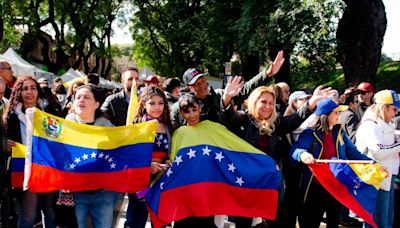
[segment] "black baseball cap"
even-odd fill
[[[199,69],[193,68],[188,68],[183,75],[183,77],[182,79],[185,85],[193,85],[199,78],[204,76],[208,74],[206,74],[202,73]]]

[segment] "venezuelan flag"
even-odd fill
[[[374,164],[354,164],[332,163],[330,164],[313,164],[309,165],[310,169],[323,187],[337,200],[342,204],[351,210],[373,227],[377,227],[377,226],[373,219],[376,199],[380,184],[385,177],[384,174],[379,171],[380,165],[376,163]]]
[[[16,142],[16,146],[12,148],[11,170],[11,186],[15,188],[21,188],[23,187],[24,173],[25,160],[26,152],[26,146],[22,144]]]
[[[26,159],[31,165],[28,187],[34,192],[48,192],[61,189],[77,191],[103,189],[120,192],[136,192],[144,189],[149,185],[151,157],[157,124],[153,121],[127,126],[117,127],[108,127],[92,126],[68,121],[35,109],[28,119],[33,121],[30,140],[27,152],[32,151]],[[25,181],[29,177],[25,176]]]
[[[137,88],[135,80],[133,80],[131,90],[130,100],[128,108],[126,123],[126,125],[130,125],[133,124],[134,118],[136,116],[138,109],[138,101],[137,92]]]
[[[184,126],[175,131],[172,142],[172,165],[151,188],[145,197],[152,219],[153,224],[157,227],[192,216],[231,215],[231,216],[262,217],[268,219],[275,219],[278,201],[278,186],[280,174],[277,166],[274,160],[232,133],[222,125],[209,121],[204,121],[194,126]]]

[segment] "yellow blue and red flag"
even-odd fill
[[[149,185],[151,157],[157,124],[153,121],[128,126],[114,127],[107,127],[93,126],[71,122],[43,112],[35,108],[29,116],[28,125],[32,126],[31,136],[28,135],[26,163],[31,165],[31,169],[28,173],[25,168],[25,181],[30,190],[34,192],[48,192],[63,189],[74,191],[92,190],[103,189],[120,192],[136,192],[144,189]]]
[[[351,210],[369,224],[374,227],[378,227],[377,226],[373,218],[376,199],[380,184],[386,176],[379,170],[380,166],[378,163],[372,164],[354,164],[338,163],[324,164],[318,163],[309,165],[310,169],[323,187],[337,200],[342,204]]]
[[[280,176],[279,170],[274,160],[229,131],[222,125],[206,120],[194,126],[184,126],[175,131],[172,141],[172,165],[150,189],[146,196],[146,200],[152,219],[153,224],[157,227],[192,216],[230,215],[234,216],[259,217],[275,220],[278,202],[278,187]]]
[[[26,152],[26,146],[22,144],[16,142],[16,146],[12,148],[11,170],[11,186],[15,188],[21,188],[23,187],[24,173],[25,160]]]

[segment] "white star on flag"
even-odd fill
[[[215,159],[220,161],[218,162],[221,162],[224,157],[222,154],[222,151],[219,152],[221,153],[216,153],[216,155]]]
[[[104,157],[106,161],[110,156],[111,155],[106,154],[108,155],[104,155],[106,156]]]
[[[91,158],[96,158],[96,155],[98,155],[94,152],[91,153]]]
[[[116,166],[115,162],[114,164],[113,162],[110,166],[111,169],[114,169]]]
[[[202,149],[203,153],[203,155],[207,155],[210,156],[210,153],[211,151],[208,147],[207,145],[206,147]]]
[[[197,156],[195,154],[196,152],[196,150],[192,150],[190,147],[190,151],[186,154],[189,156],[189,160],[190,159]]]
[[[168,178],[173,172],[171,168],[170,167],[167,171],[166,175],[167,175]]]
[[[79,159],[81,158],[76,158],[74,161],[78,164],[81,160]]]
[[[108,159],[109,164],[110,163],[114,160],[110,157],[109,159]]]
[[[104,154],[102,152],[99,154],[99,158],[103,158]]]
[[[179,164],[183,162],[181,154],[180,156],[176,156],[174,162],[175,163],[176,163],[178,167],[179,165]]]
[[[228,171],[232,171],[230,172],[234,173],[234,171],[236,168],[233,163],[229,164],[228,165]]]
[[[70,169],[74,170],[73,169],[77,166],[76,165],[72,163],[72,164],[69,165]]]
[[[163,190],[163,188],[164,182],[161,182],[160,185],[160,189]]]
[[[82,156],[83,160],[87,160],[88,158],[88,156],[89,155],[85,154]]]
[[[238,177],[236,177],[236,182],[234,182],[239,184],[237,185],[243,186],[241,185],[245,183],[244,182],[241,176],[240,178]]]

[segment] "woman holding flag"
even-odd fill
[[[171,145],[172,123],[169,114],[170,112],[167,99],[163,91],[159,88],[154,86],[146,87],[140,95],[140,99],[138,103],[138,111],[134,122],[137,123],[154,120],[158,122],[155,140],[153,149],[151,166],[152,180],[153,180],[157,173],[166,168],[170,165],[170,161],[168,159]],[[136,228],[144,228],[146,224],[148,213],[145,203],[140,193],[135,194],[129,194],[129,202],[127,212],[126,221],[124,225],[125,227]]]
[[[86,218],[89,213],[91,220],[94,227],[112,228],[114,207],[118,193],[99,189],[99,190],[76,192],[74,192],[75,211],[78,227],[85,227],[86,223]],[[99,107],[100,106],[99,97],[96,86],[88,84],[89,85],[83,85],[77,88],[73,103],[74,112],[67,115],[65,119],[78,123],[99,126],[104,126],[113,127],[112,123],[106,118],[102,116]]]
[[[301,162],[307,165],[315,163],[315,159],[331,159],[335,157],[339,159],[366,160],[372,160],[360,153],[348,137],[346,133],[338,123],[339,119],[339,112],[347,109],[347,106],[340,106],[331,99],[324,99],[319,102],[315,111],[316,118],[309,128],[303,131],[298,140],[291,149],[291,153],[294,160]],[[304,193],[303,207],[299,216],[299,221],[300,227],[311,228],[319,228],[324,213],[326,212],[327,218],[327,227],[338,227],[340,218],[341,205],[320,183],[315,177],[308,167],[304,167],[302,175],[301,188]]]
[[[10,97],[9,104],[3,116],[4,123],[7,128],[8,138],[8,143],[9,151],[11,151],[11,147],[15,146],[16,142],[26,145],[26,138],[27,140],[26,132],[27,124],[25,115],[25,111],[29,108],[35,107],[41,109],[39,102],[39,94],[41,93],[39,85],[33,77],[29,76],[24,76],[18,78]],[[29,190],[24,191],[20,188],[15,188],[16,197],[19,204],[19,208],[18,227],[23,228],[32,228],[36,222],[36,218],[40,210],[42,210],[44,215],[44,225],[49,228],[55,227],[54,220],[55,217],[53,207],[53,203],[54,193],[36,193]],[[15,166],[16,164],[11,163],[11,166]]]

